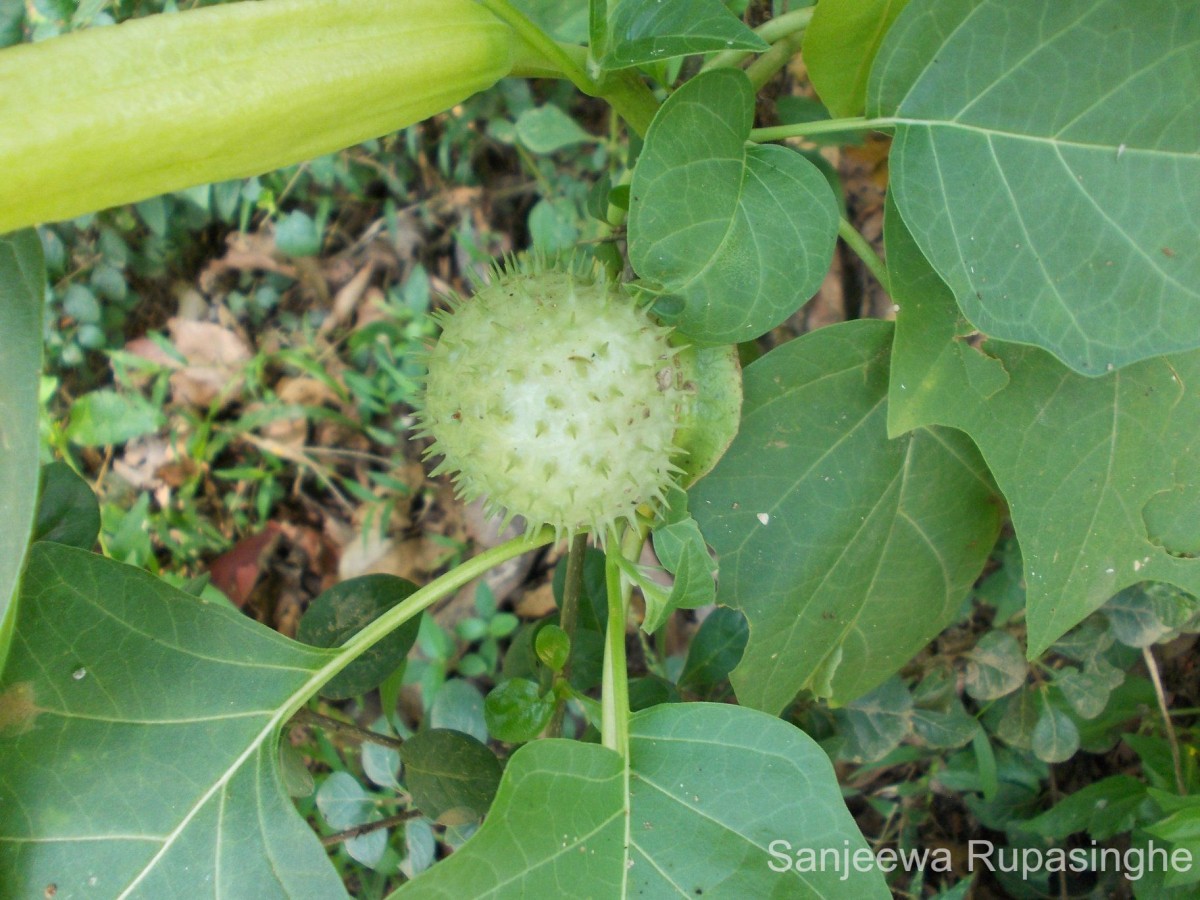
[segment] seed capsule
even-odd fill
[[[659,502],[678,473],[675,435],[686,400],[679,386],[677,351],[668,344],[669,330],[656,324],[620,290],[561,272],[498,273],[490,285],[442,317],[443,333],[430,357],[420,431],[435,438],[426,455],[444,457],[435,472],[452,472],[464,499],[486,496],[493,511],[524,517],[530,531],[547,524],[563,536],[586,530],[602,538],[617,520],[633,521],[639,504]]]

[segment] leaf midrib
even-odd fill
[[[891,116],[878,120],[877,124],[891,126],[906,126],[915,128],[950,129],[976,133],[987,139],[1002,138],[1028,142],[1055,148],[1066,147],[1095,152],[1103,152],[1116,155],[1119,151],[1122,157],[1132,155],[1145,155],[1200,162],[1200,151],[1171,150],[1141,147],[1128,144],[1113,145],[1104,143],[1062,139],[1056,136],[1031,134],[1000,128],[929,117]]]

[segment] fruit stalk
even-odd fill
[[[0,50],[0,233],[196,185],[251,176],[392,132],[446,109],[510,73],[518,43],[510,28],[472,0],[261,0],[153,16]]]

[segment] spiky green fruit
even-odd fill
[[[491,284],[441,317],[442,335],[429,357],[424,405],[419,414],[422,432],[435,438],[426,455],[445,457],[434,473],[453,472],[460,495],[467,500],[486,496],[491,511],[524,518],[530,531],[547,524],[562,536],[588,530],[602,539],[616,521],[632,521],[641,503],[658,503],[678,472],[675,435],[687,403],[677,351],[668,342],[669,329],[659,326],[621,290],[565,272],[498,272]]]

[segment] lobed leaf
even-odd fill
[[[0,236],[0,332],[4,342],[0,359],[0,455],[0,545],[8,549],[0,555],[0,671],[4,663],[11,636],[14,599],[26,545],[34,522],[38,483],[39,425],[38,385],[42,361],[42,309],[46,278],[41,243],[33,229]]]
[[[742,430],[716,468],[690,490],[690,508],[720,563],[718,602],[742,610],[750,624],[750,642],[732,680],[741,703],[777,713],[803,688],[845,703],[883,682],[950,621],[985,562],[999,530],[1000,516],[989,477],[973,446],[959,433],[941,429],[916,432],[899,441],[886,438],[888,352],[893,326],[880,321],[859,321],[817,330],[776,349],[746,369]]]
[[[1126,0],[1066,0],[1050,4],[987,0],[912,0],[886,37],[870,76],[868,114],[892,117],[897,122],[889,169],[897,204],[921,250],[950,287],[966,318],[989,336],[1044,347],[1077,372],[1095,376],[1151,357],[1200,347],[1200,331],[1178,326],[1200,315],[1200,67],[1200,23],[1191,0],[1146,0],[1132,8]]]
[[[145,572],[68,546],[40,542],[30,550],[13,644],[0,689],[0,882],[15,896],[39,896],[52,883],[60,896],[173,896],[343,897],[345,891],[315,836],[298,814],[279,782],[277,745],[279,728],[291,710],[316,689],[320,672],[336,654],[291,642],[225,605],[211,603],[171,588]]]
[[[544,897],[572,896],[585,891],[592,896],[782,896],[843,898],[890,897],[880,873],[827,870],[808,873],[772,870],[771,841],[784,840],[798,847],[855,851],[866,846],[842,799],[831,763],[817,744],[793,726],[764,714],[728,705],[694,703],[681,706],[659,706],[632,716],[629,767],[617,753],[600,746],[555,739],[526,744],[511,757],[490,813],[479,832],[449,858],[390,896],[431,898]]]
[[[1152,529],[1147,513],[1158,497],[1183,495],[1194,505],[1200,501],[1199,473],[1190,449],[1200,444],[1200,350],[1148,360],[1095,379],[1076,374],[1042,350],[996,341],[973,343],[948,289],[933,272],[893,206],[888,209],[885,228],[893,296],[899,305],[890,389],[889,432],[896,435],[910,428],[938,424],[962,429],[975,441],[1008,502],[1022,554],[1027,593],[1029,658],[1034,658],[1124,587],[1143,581],[1163,581],[1200,595],[1200,547],[1175,543]]]

